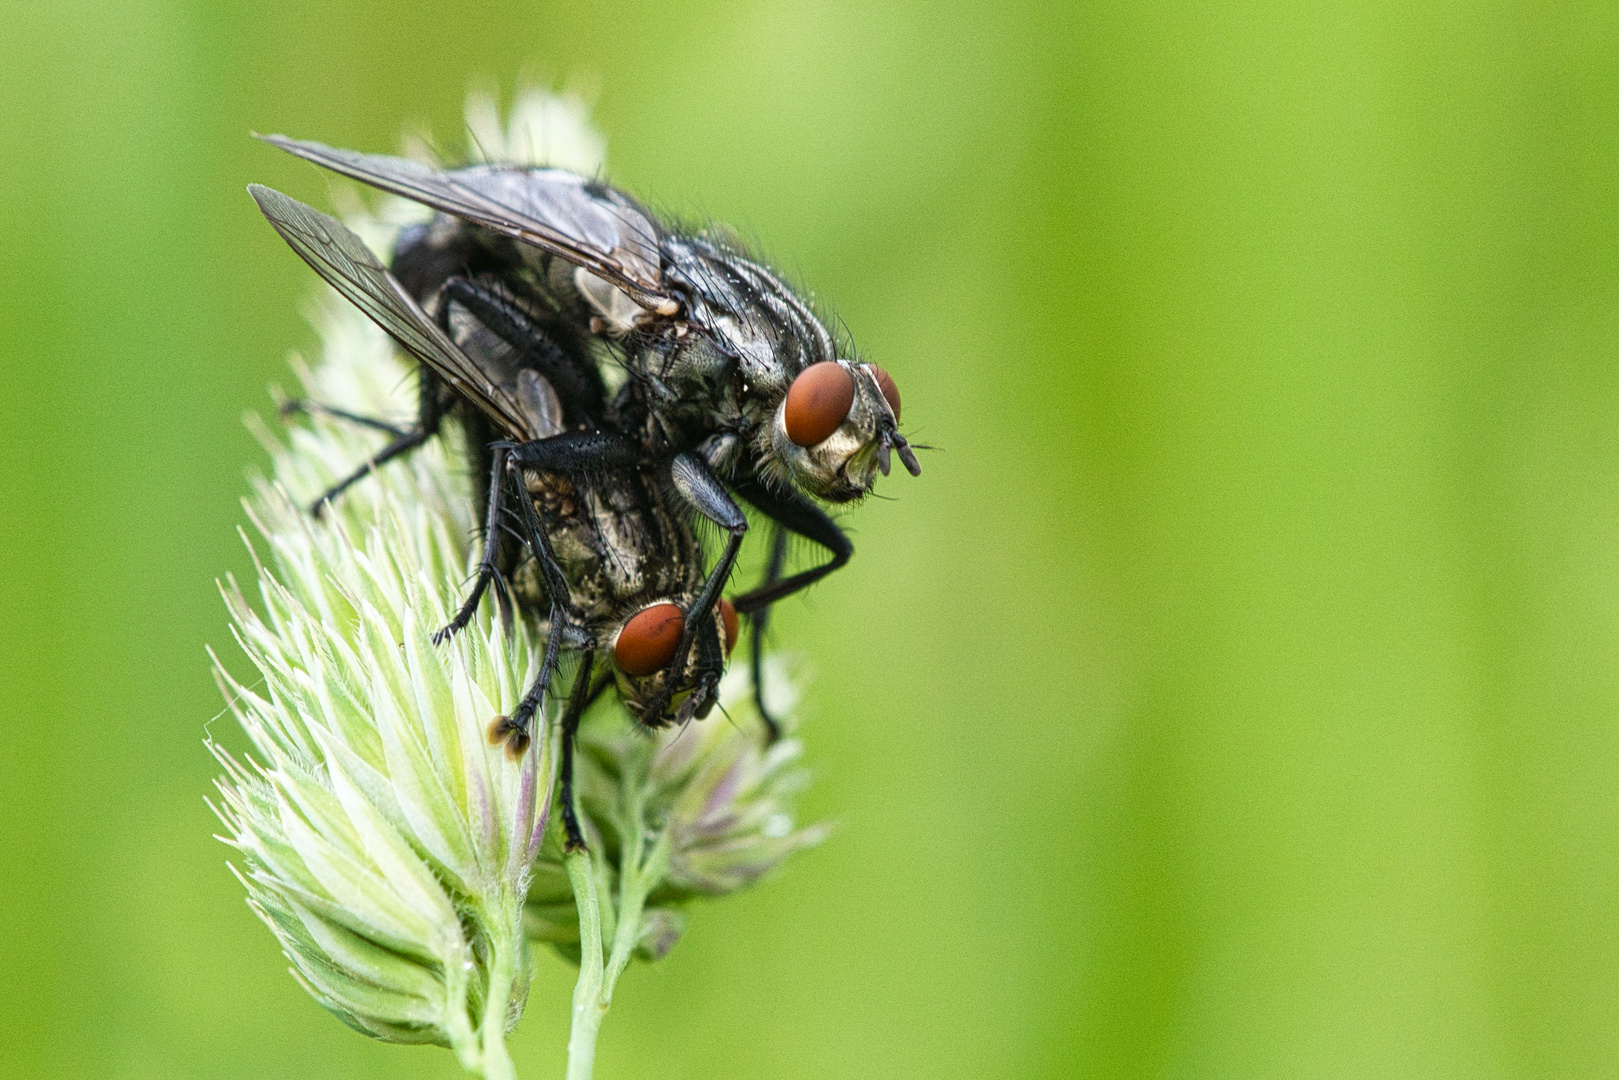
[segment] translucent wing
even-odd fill
[[[381,327],[406,350],[441,377],[513,439],[523,442],[539,436],[530,430],[523,409],[513,395],[482,372],[423,311],[356,234],[335,219],[270,188],[251,184],[248,190],[272,226],[317,273]]]
[[[548,251],[623,289],[641,305],[660,314],[674,314],[678,307],[662,284],[656,230],[651,220],[620,193],[564,170],[488,165],[443,172],[409,159],[356,152],[277,135],[259,137],[295,155],[342,174]]]

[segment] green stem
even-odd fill
[[[584,851],[568,854],[566,864],[580,919],[581,967],[574,994],[567,1080],[590,1080],[599,1028],[610,1006],[617,980],[627,966],[639,941],[646,898],[666,872],[670,845],[665,834],[646,852],[644,765],[641,769],[626,767],[620,778],[618,830],[623,843],[615,898],[607,865]],[[604,965],[604,938],[611,935],[611,953]]]
[[[481,1071],[482,1054],[478,1036],[467,1013],[467,973],[473,965],[471,949],[464,944],[445,969],[446,998],[450,1005],[445,1023],[453,1049],[463,1067],[471,1072]]]
[[[591,868],[597,895],[601,938],[604,943],[613,939],[616,933],[618,913],[615,907],[615,888],[613,871],[598,844],[589,850]]]
[[[626,847],[620,876],[618,928],[605,975],[602,997],[604,1009],[609,1002],[618,978],[627,966],[640,939],[645,901],[650,891],[661,879],[666,868],[669,848],[666,835],[659,839],[646,859],[642,860],[645,838],[643,830],[636,828],[633,832],[634,844]]]
[[[601,1005],[600,994],[603,976],[602,934],[597,892],[589,853],[581,850],[568,853],[564,860],[578,911],[581,950],[580,971],[573,996],[572,1015],[568,1054],[567,1080],[591,1080],[597,1035],[606,1010]]]
[[[508,948],[496,948],[490,973],[490,987],[481,1028],[482,1042],[482,1071],[486,1080],[515,1080],[515,1071],[504,1041],[512,989],[516,973],[515,959]]]
[[[498,928],[491,922],[491,930],[499,930],[489,936],[490,960],[488,990],[479,1029],[481,1039],[480,1070],[487,1080],[515,1080],[515,1070],[504,1041],[511,1009],[512,994],[522,957],[521,916],[520,905],[510,905],[514,917]]]

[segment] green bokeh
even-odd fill
[[[809,699],[814,813],[842,822],[836,838],[751,894],[703,909],[669,961],[628,973],[603,1035],[599,1077],[1619,1077],[1619,8],[1601,3],[1093,3],[1062,9],[960,3],[442,4],[144,2],[5,4],[0,34],[0,1073],[20,1077],[455,1077],[450,1054],[365,1041],[313,1006],[245,906],[202,800],[214,770],[200,736],[219,706],[202,648],[230,645],[213,577],[248,566],[235,531],[245,468],[264,459],[239,420],[313,336],[302,318],[313,278],[262,223],[242,188],[255,179],[325,203],[326,179],[246,137],[262,129],[386,151],[405,121],[426,122],[449,143],[468,81],[578,77],[596,86],[615,179],[658,203],[735,222],[839,311],[864,351],[896,374],[913,434],[944,449],[854,514],[856,562],[785,611],[779,630],[819,673]],[[513,1050],[524,1077],[560,1076],[571,969],[545,956]]]

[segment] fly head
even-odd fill
[[[738,637],[738,614],[729,601],[722,599],[715,607],[711,621],[699,627],[685,667],[670,680],[667,666],[673,659],[685,629],[684,605],[666,600],[643,607],[626,618],[612,640],[611,653],[621,700],[642,725],[651,729],[706,716],[716,702],[718,685],[726,660]]]

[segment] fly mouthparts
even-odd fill
[[[922,474],[920,464],[908,442],[901,436],[895,433],[894,438],[895,446],[902,462],[912,477],[918,477]],[[883,473],[887,473],[886,467]]]
[[[890,423],[884,423],[878,436],[877,462],[880,472],[886,477],[890,472],[890,448],[896,451],[907,470],[914,477],[919,477],[921,473],[920,464],[908,442]]]

